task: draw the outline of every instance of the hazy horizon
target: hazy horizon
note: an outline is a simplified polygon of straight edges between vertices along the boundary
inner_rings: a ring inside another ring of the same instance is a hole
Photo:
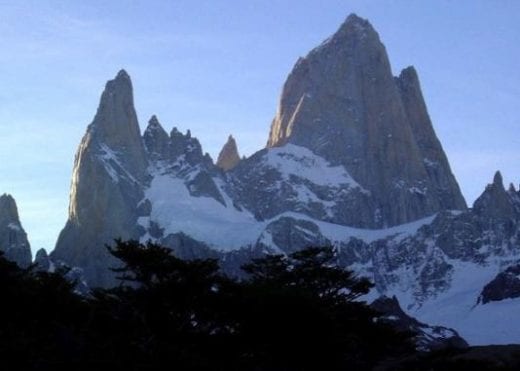
[[[167,132],[175,125],[184,133],[188,128],[215,160],[229,133],[236,138],[241,155],[250,155],[265,145],[283,83],[295,62],[333,33],[350,13],[354,12],[372,23],[386,47],[394,74],[409,65],[416,67],[433,124],[468,204],[472,204],[497,170],[501,170],[507,187],[510,181],[519,184],[520,140],[517,132],[520,124],[515,104],[520,96],[517,84],[520,74],[516,64],[520,56],[520,27],[517,21],[520,3],[512,1],[495,2],[475,1],[416,3],[395,0],[390,8],[377,1],[329,1],[325,4],[308,1],[253,1],[237,6],[235,1],[163,2],[92,1],[85,4],[51,0],[45,4],[36,1],[0,2],[1,59],[0,125],[3,135],[0,141],[0,193],[10,193],[16,198],[22,223],[28,234],[33,253],[42,246],[51,251],[67,216],[68,197],[74,154],[82,136],[94,116],[104,84],[123,67],[133,80],[135,105],[143,131],[151,114],[156,114]]]

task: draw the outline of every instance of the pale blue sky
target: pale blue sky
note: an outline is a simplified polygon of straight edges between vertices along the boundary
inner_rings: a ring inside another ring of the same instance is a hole
[[[136,107],[142,129],[152,114],[157,114],[167,131],[174,125],[183,131],[189,128],[214,158],[230,132],[235,136],[242,153],[248,155],[264,146],[283,82],[297,59],[334,32],[351,11],[371,21],[385,43],[395,74],[410,64],[417,68],[431,117],[467,201],[471,204],[491,179],[496,169],[501,169],[506,181],[520,182],[520,118],[517,110],[520,94],[520,1],[410,1],[268,0],[228,1],[96,1],[0,1],[0,193],[11,193],[17,200],[21,217],[34,251],[41,246],[51,249],[66,219],[73,156],[86,127],[93,118],[104,83],[115,75],[120,68],[125,68],[133,78]]]

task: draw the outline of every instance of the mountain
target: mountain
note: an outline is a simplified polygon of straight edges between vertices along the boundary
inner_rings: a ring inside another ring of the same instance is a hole
[[[143,185],[146,180],[148,162],[134,107],[132,85],[130,78],[123,69],[117,75],[115,79],[107,82],[96,114],[81,142],[75,157],[70,195],[69,216],[66,224],[59,237],[52,257],[84,268],[86,277],[103,285],[112,283],[106,269],[114,263],[104,247],[105,243],[111,242],[116,236],[125,239],[138,238],[137,219],[141,211],[136,209],[136,205],[143,197]]]
[[[267,144],[269,148],[282,146],[289,143],[305,147],[335,165],[343,165],[348,172],[370,195],[368,202],[362,205],[363,213],[370,212],[354,224],[360,227],[377,228],[401,224],[421,218],[443,209],[464,209],[466,205],[442,148],[433,130],[422,95],[417,75],[413,67],[403,70],[398,77],[393,77],[385,48],[378,35],[369,22],[351,14],[334,35],[297,62],[284,85],[278,110],[272,124]],[[346,204],[343,212],[359,214],[360,209]]]
[[[311,245],[334,245],[338,264],[370,278],[376,284],[367,301],[383,295],[397,298],[405,312],[422,322],[454,328],[471,344],[520,342],[520,333],[510,326],[514,312],[509,316],[492,315],[499,309],[520,308],[515,279],[497,276],[520,262],[520,193],[513,187],[506,191],[499,173],[471,208],[467,208],[428,115],[416,71],[410,66],[394,78],[383,43],[369,22],[351,14],[334,35],[297,62],[284,85],[278,110],[272,124],[266,147],[240,161],[236,144],[231,136],[215,164],[189,130],[183,134],[175,128],[168,133],[154,115],[141,136],[135,112],[131,80],[124,70],[106,84],[96,115],[84,135],[75,158],[68,219],[51,254],[51,260],[80,268],[89,286],[111,286],[117,282],[109,268],[116,264],[104,247],[116,238],[150,240],[169,247],[181,258],[220,258],[223,270],[232,275],[241,275],[240,265],[265,253],[289,253]]]
[[[28,267],[31,263],[32,259],[30,247],[27,237],[27,235],[22,226],[19,217],[16,203],[14,199],[11,195],[4,194],[0,196],[0,251],[4,253],[6,258],[15,262],[21,267]]]

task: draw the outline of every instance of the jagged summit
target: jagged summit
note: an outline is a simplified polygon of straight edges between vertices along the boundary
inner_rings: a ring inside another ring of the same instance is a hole
[[[157,117],[154,114],[150,119],[147,127],[143,135],[143,140],[148,154],[152,160],[165,160],[168,156],[168,152],[169,136],[160,123]]]
[[[124,69],[120,69],[122,70],[119,70],[116,76],[116,80],[119,79],[124,79],[130,81],[130,77],[126,70]]]
[[[407,68],[396,78],[392,74],[386,50],[378,35],[369,22],[352,14],[332,37],[298,61],[284,84],[277,113],[272,123],[267,148],[279,147],[289,143],[305,147],[334,164],[341,164],[358,183],[371,193],[372,227],[405,223],[434,213],[443,209],[464,209],[466,205],[443,150],[435,134],[423,99],[417,74],[413,67]]]
[[[148,122],[148,128],[161,128],[162,130],[162,127],[156,115],[152,115]]]
[[[21,224],[15,199],[10,194],[4,194],[0,196],[0,250],[5,254],[6,258],[15,262],[22,267],[26,267],[30,265],[32,260],[30,246],[25,232]]]
[[[225,171],[231,170],[240,162],[240,158],[236,142],[232,135],[229,135],[228,139],[220,152],[217,160],[216,165],[217,166]]]
[[[506,191],[500,171],[497,171],[493,178],[493,182],[487,185],[481,196],[474,202],[473,209],[477,214],[486,218],[493,218],[498,220],[509,219],[513,218],[516,214],[516,208],[514,199],[515,195]]]
[[[16,203],[13,197],[9,194],[4,194],[0,196],[0,224],[3,224],[11,222],[15,222],[19,221],[19,218]]]
[[[368,20],[360,17],[356,13],[351,13],[345,20],[343,23],[332,37],[331,39],[347,38],[356,37],[364,38],[368,36],[374,36],[379,38],[378,34],[374,28]]]
[[[500,171],[496,171],[494,176],[493,179],[493,185],[501,188],[504,189],[503,179],[502,175]]]
[[[419,80],[417,72],[414,66],[408,66],[401,70],[401,71],[399,75],[396,79],[402,84],[406,84],[415,85]]]
[[[97,112],[83,139],[82,146],[93,148],[97,146],[102,152],[114,152],[119,154],[126,167],[135,169],[138,179],[142,179],[147,163],[134,104],[132,83],[130,78],[126,71],[121,70],[114,79],[108,81],[101,96]]]

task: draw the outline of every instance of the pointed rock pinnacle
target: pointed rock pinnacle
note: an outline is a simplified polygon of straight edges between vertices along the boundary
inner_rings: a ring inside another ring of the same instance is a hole
[[[239,163],[240,159],[236,142],[232,135],[229,135],[228,139],[220,152],[217,160],[216,165],[225,171],[231,170],[233,168]]]

